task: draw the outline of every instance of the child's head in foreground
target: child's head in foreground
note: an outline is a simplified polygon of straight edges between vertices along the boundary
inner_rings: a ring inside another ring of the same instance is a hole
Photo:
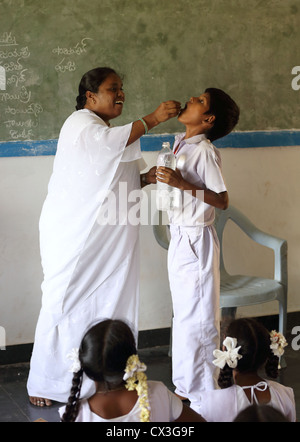
[[[95,382],[96,390],[107,391],[107,392],[118,389],[121,387],[125,388],[124,373],[128,361],[130,357],[137,354],[135,339],[129,326],[122,321],[109,319],[98,323],[90,328],[83,337],[78,353],[79,360],[77,364],[78,368],[74,371],[71,391],[65,413],[62,419],[65,423],[74,421],[78,413],[80,405],[80,394],[83,377],[83,374]]]
[[[278,375],[278,367],[279,359],[272,350],[271,345],[272,344],[270,332],[266,329],[264,325],[252,318],[242,318],[231,321],[224,332],[224,336],[236,339],[236,348],[239,348],[238,355],[239,355],[236,368],[230,368],[227,363],[222,370],[221,368],[219,379],[219,386],[223,388],[230,387],[233,383],[233,369],[239,373],[256,373],[259,369],[264,368],[267,375],[268,376],[275,379]]]

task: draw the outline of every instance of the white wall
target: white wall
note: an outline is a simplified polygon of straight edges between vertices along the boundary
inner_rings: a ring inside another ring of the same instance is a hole
[[[40,262],[38,238],[38,222],[41,209],[47,190],[48,181],[52,171],[53,157],[22,157],[18,158],[0,158],[0,205],[1,209],[0,228],[0,325],[6,329],[7,346],[33,342],[35,327],[40,307],[42,274]],[[231,203],[241,210],[261,229],[288,240],[289,300],[289,311],[296,311],[300,309],[300,300],[298,294],[300,283],[300,245],[299,224],[300,214],[298,173],[300,161],[300,147],[285,147],[284,148],[222,149],[223,169],[229,190]],[[166,264],[166,252],[155,242],[150,225],[142,225],[141,230],[141,279],[140,330],[170,327],[172,309],[168,283]],[[238,231],[233,225],[229,225],[225,233],[225,259],[229,271],[233,273],[243,273],[272,276],[273,256],[269,250],[252,244],[250,240]],[[239,309],[240,315],[265,315],[277,313],[277,303],[272,303],[261,306]],[[145,152],[144,157],[150,167],[155,164],[157,152]],[[152,191],[150,186],[146,192]]]

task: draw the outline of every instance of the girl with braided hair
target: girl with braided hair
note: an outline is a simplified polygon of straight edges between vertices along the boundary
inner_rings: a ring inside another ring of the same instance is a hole
[[[292,389],[272,380],[263,379],[260,374],[263,367],[267,377],[275,380],[278,376],[279,358],[283,355],[286,342],[283,336],[275,332],[270,333],[261,323],[251,318],[241,318],[232,321],[227,328],[222,350],[215,350],[213,354],[216,359],[212,363],[221,369],[218,382],[221,389],[208,391],[199,394],[198,401],[192,404],[192,408],[203,416],[209,422],[232,422],[241,411],[253,404],[268,405],[278,410],[290,421],[296,421],[296,415],[294,393]]]
[[[59,410],[62,422],[149,422],[161,422],[178,421],[203,422],[204,420],[172,393],[168,389],[162,382],[148,381],[145,372],[146,366],[138,360],[134,336],[128,325],[122,321],[109,319],[101,322],[93,326],[85,335],[81,343],[79,350],[73,349],[69,357],[73,359],[72,369],[74,373],[71,393],[67,405]],[[82,381],[84,374],[95,382],[95,394],[88,399],[80,399]]]

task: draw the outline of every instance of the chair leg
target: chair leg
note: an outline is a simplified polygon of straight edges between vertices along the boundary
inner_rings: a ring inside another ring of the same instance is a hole
[[[283,334],[285,337],[286,333],[286,329],[287,313],[287,304],[285,300],[282,300],[284,301],[279,300],[279,332]]]
[[[234,319],[236,315],[237,307],[227,307],[223,308],[222,309],[222,319],[229,318],[227,317]]]
[[[279,332],[283,334],[283,336],[286,336],[286,332],[287,312],[287,303],[285,299],[283,300],[279,300]],[[286,358],[283,356],[282,356],[279,361],[280,365],[281,368],[285,368],[287,367]]]

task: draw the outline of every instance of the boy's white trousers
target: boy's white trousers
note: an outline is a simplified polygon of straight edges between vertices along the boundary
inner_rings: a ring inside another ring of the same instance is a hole
[[[213,356],[213,351],[219,347],[220,310],[219,306],[220,284],[219,255],[220,249],[217,235],[214,226],[198,227],[185,227],[171,225],[171,240],[168,255],[168,268],[173,307],[172,369],[173,373],[173,382],[176,387],[175,392],[181,396],[189,398],[191,405],[196,402],[200,391],[217,388],[218,369],[212,364]]]

